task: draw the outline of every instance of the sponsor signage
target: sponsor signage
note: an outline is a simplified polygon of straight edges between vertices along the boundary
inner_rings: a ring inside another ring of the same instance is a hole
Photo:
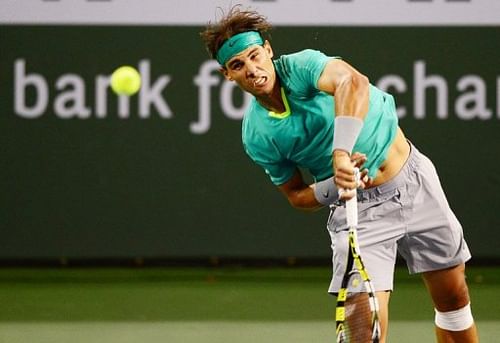
[[[0,23],[7,24],[80,24],[137,25],[202,25],[220,15],[221,10],[227,10],[232,4],[239,3],[244,7],[250,7],[258,10],[267,15],[275,25],[305,25],[338,26],[344,25],[367,26],[375,25],[390,26],[394,25],[398,26],[483,25],[500,25],[500,1],[496,0],[315,0],[311,1],[299,0],[242,0],[236,1],[206,0],[35,0],[1,0]]]

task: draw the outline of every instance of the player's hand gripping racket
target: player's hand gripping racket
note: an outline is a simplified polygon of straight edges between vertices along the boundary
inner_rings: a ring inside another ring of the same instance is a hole
[[[343,343],[352,342],[361,343],[378,343],[380,339],[380,325],[378,315],[379,307],[377,299],[375,295],[374,289],[362,259],[357,239],[356,230],[358,223],[358,217],[357,198],[355,194],[352,199],[346,201],[346,211],[347,223],[349,227],[348,234],[348,253],[346,267],[337,299],[336,312],[336,343]],[[355,168],[355,174],[359,181],[359,170]]]

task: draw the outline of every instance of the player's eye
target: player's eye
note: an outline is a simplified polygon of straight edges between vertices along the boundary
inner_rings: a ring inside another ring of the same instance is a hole
[[[236,70],[240,70],[242,68],[243,64],[240,62],[236,62],[231,65],[231,69]]]

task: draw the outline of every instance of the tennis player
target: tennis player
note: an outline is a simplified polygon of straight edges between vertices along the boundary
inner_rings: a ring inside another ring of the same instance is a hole
[[[329,291],[334,294],[338,291],[345,266],[347,243],[347,228],[344,208],[336,205],[339,199],[338,189],[352,190],[341,194],[342,201],[351,197],[358,185],[359,216],[358,237],[367,269],[372,279],[379,300],[383,343],[387,334],[389,297],[393,287],[393,276],[397,250],[404,258],[411,273],[421,273],[435,307],[436,334],[439,342],[478,342],[477,334],[471,311],[468,289],[464,275],[465,263],[471,256],[463,236],[461,225],[449,207],[432,162],[407,140],[399,126],[393,97],[371,85],[367,77],[340,58],[328,56],[317,50],[304,50],[275,58],[268,37],[271,25],[262,14],[236,6],[215,23],[209,23],[201,35],[209,52],[220,64],[222,74],[254,97],[245,113],[242,125],[242,138],[245,151],[253,161],[263,168],[271,180],[295,208],[309,210],[330,206],[331,210],[328,225],[333,251],[333,276]],[[309,171],[316,182],[311,185],[306,184],[299,168]],[[355,184],[354,166],[363,166],[362,182]]]

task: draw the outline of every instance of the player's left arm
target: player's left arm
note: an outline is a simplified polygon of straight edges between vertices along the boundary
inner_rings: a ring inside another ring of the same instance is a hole
[[[334,184],[332,177],[319,182],[308,185],[304,180],[302,174],[299,169],[296,169],[293,175],[288,181],[283,184],[278,186],[279,190],[286,196],[290,204],[295,208],[307,211],[315,211],[327,205],[330,205],[338,199],[338,191]],[[350,157],[351,163],[358,168],[361,168],[366,161],[366,155],[358,153],[353,153]],[[364,188],[368,178],[367,173],[368,172],[365,168],[360,175],[360,182],[359,187]]]
[[[278,186],[279,190],[286,196],[291,206],[298,209],[308,211],[314,211],[319,209],[324,206],[317,201],[314,192],[314,185],[309,185],[305,183],[301,174],[300,170],[296,169],[295,173],[288,181],[283,184]]]
[[[369,79],[346,62],[340,59],[332,59],[326,65],[318,81],[317,85],[319,90],[329,93],[335,97],[335,113],[336,117],[335,134],[338,141],[341,137],[342,145],[340,148],[336,146],[334,139],[333,166],[335,173],[335,182],[339,188],[350,189],[354,189],[356,185],[354,174],[354,167],[351,161],[349,148],[344,147],[346,141],[351,142],[353,147],[355,142],[356,128],[359,130],[368,111],[369,103]],[[350,127],[354,127],[353,132],[346,132]]]

